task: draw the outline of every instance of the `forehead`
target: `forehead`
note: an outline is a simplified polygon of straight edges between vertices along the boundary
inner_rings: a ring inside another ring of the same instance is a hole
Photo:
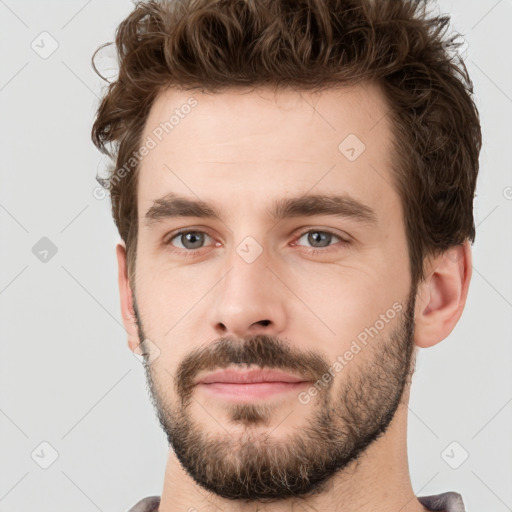
[[[343,192],[366,203],[377,203],[384,208],[387,203],[398,200],[392,186],[391,157],[391,130],[387,115],[388,106],[379,86],[366,83],[348,87],[339,87],[318,92],[299,91],[291,89],[232,89],[214,93],[181,90],[170,88],[160,93],[153,104],[144,128],[142,144],[150,148],[141,161],[138,185],[139,215],[143,215],[157,199],[170,192],[236,207],[240,213],[254,211],[258,205],[254,201],[272,201],[284,195],[295,195],[313,190],[317,193]]]

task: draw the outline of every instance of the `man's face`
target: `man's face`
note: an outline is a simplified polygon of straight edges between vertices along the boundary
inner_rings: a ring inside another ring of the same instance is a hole
[[[179,461],[197,483],[227,499],[280,499],[317,493],[336,472],[352,463],[388,427],[400,402],[413,365],[414,289],[411,285],[404,223],[400,200],[392,184],[391,132],[383,99],[377,87],[368,85],[311,93],[288,90],[227,91],[215,94],[170,90],[157,97],[146,124],[143,141],[150,149],[141,164],[138,188],[139,225],[134,300],[139,334],[150,354],[146,371],[158,416]],[[231,368],[239,378],[261,368],[278,370],[296,378],[296,383],[226,383],[226,378],[213,373]],[[177,197],[203,204],[202,213]],[[209,375],[214,383],[197,383]]]

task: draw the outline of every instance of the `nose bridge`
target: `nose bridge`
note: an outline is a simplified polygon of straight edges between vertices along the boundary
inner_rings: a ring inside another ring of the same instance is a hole
[[[266,333],[277,333],[284,329],[285,315],[283,290],[278,286],[278,281],[268,267],[272,267],[269,248],[264,246],[265,241],[259,242],[254,236],[245,236],[241,241],[232,245],[226,259],[225,266],[227,274],[220,282],[214,305],[210,310],[210,320],[217,334],[233,334],[240,337],[255,333],[263,328]],[[263,240],[264,233],[258,237]]]

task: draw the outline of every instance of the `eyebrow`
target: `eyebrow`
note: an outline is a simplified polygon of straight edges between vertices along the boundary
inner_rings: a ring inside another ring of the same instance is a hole
[[[267,212],[273,220],[279,220],[296,217],[310,217],[318,215],[325,215],[343,218],[349,218],[368,225],[377,225],[377,215],[371,207],[347,195],[321,195],[315,194],[289,198],[282,198],[275,200]],[[192,199],[172,193],[154,201],[152,206],[148,210],[144,217],[147,226],[157,223],[165,219],[180,217],[191,217],[221,220],[222,215],[213,205],[201,200]]]

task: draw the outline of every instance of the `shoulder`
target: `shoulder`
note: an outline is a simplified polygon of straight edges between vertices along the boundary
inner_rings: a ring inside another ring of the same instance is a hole
[[[420,503],[430,510],[433,511],[458,512],[465,512],[464,504],[461,495],[458,493],[451,491],[435,495],[423,496],[417,496]],[[158,508],[160,501],[160,496],[152,496],[144,498],[135,504],[128,512],[158,512]]]
[[[423,496],[417,497],[421,504],[431,511],[456,512],[465,512],[465,508],[462,497],[459,493],[451,491],[435,495]]]
[[[158,508],[160,501],[160,496],[153,496],[144,498],[138,502],[131,508],[126,512],[158,512]]]

